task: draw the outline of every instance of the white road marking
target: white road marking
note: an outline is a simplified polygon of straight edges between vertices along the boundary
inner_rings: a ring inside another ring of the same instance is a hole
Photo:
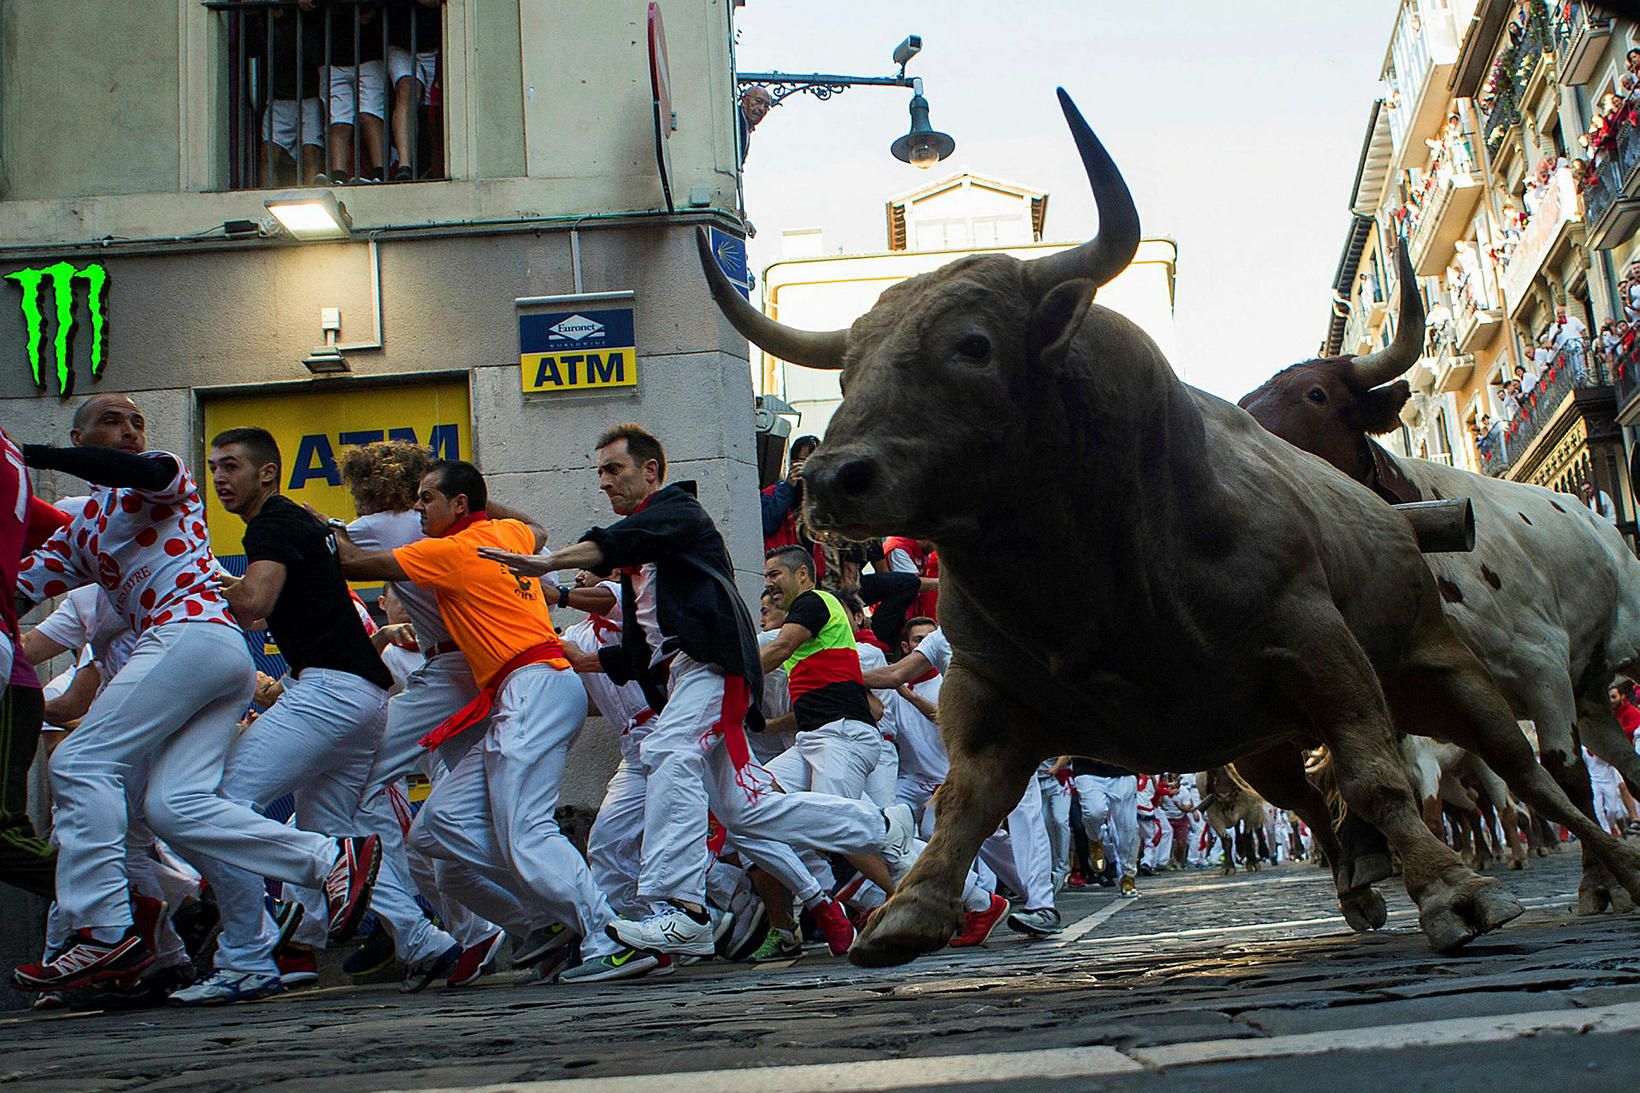
[[[1097,928],[1123,908],[1137,903],[1139,899],[1117,896],[1109,903],[1065,928],[1053,942],[1054,945],[1062,946],[1075,942]]]
[[[1640,1002],[1574,1010],[1558,1010],[1429,1021],[1258,1038],[1229,1038],[1118,1051],[1104,1046],[890,1059],[832,1064],[737,1068],[683,1073],[508,1083],[467,1089],[463,1093],[669,1093],[682,1088],[695,1093],[828,1093],[845,1090],[878,1091],[905,1088],[1043,1079],[1083,1079],[1217,1063],[1328,1054],[1491,1043],[1530,1038],[1546,1033],[1609,1034],[1640,1032]],[[458,1093],[455,1089],[419,1093]]]

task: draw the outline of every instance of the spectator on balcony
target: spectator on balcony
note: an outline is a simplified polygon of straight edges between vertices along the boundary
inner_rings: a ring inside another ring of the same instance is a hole
[[[391,126],[396,165],[392,176],[395,181],[412,180],[421,174],[420,150],[427,147],[426,126],[411,122],[430,102],[431,90],[436,77],[442,36],[442,8],[445,0],[391,0],[387,6],[388,34],[387,75],[392,87]]]
[[[1515,365],[1515,385],[1517,392],[1517,400],[1524,404],[1530,397],[1538,382],[1537,375],[1523,365]],[[1547,347],[1541,344],[1536,352],[1544,352]]]
[[[262,127],[261,185],[265,188],[312,184],[323,171],[325,137],[319,93],[319,75],[324,41],[322,19],[302,11],[272,8],[246,21],[246,37],[259,58],[271,46],[272,66],[270,81],[272,96],[263,112]]]
[[[1620,338],[1616,320],[1608,318],[1602,323],[1599,338],[1599,359],[1609,371],[1614,369],[1617,361]]]
[[[1628,72],[1640,75],[1640,48],[1632,48],[1627,51],[1626,58],[1626,68]]]
[[[1513,422],[1519,419],[1521,415],[1521,400],[1519,392],[1519,384],[1514,380],[1508,380],[1500,390],[1497,400],[1500,409],[1506,422]]]
[[[1475,437],[1476,448],[1485,460],[1489,460],[1497,454],[1499,441],[1501,437],[1501,424],[1493,421],[1489,414],[1481,414],[1478,422],[1471,427]]]
[[[330,182],[381,180],[385,159],[386,73],[383,58],[382,28],[376,8],[328,0],[298,0],[304,11],[320,11],[329,24],[330,62],[323,73],[328,92],[330,115],[329,144]]]
[[[1587,375],[1584,347],[1588,332],[1586,325],[1576,315],[1569,315],[1565,306],[1558,306],[1556,310],[1555,324],[1552,329],[1554,350],[1572,367],[1574,383],[1581,384],[1585,382]]]
[[[1604,490],[1598,490],[1591,481],[1585,480],[1579,488],[1579,495],[1584,504],[1599,517],[1614,525],[1618,522],[1614,501]]]

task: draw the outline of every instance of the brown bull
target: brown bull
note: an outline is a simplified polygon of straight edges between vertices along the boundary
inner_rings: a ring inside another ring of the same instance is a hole
[[[1000,255],[971,256],[893,287],[850,330],[816,334],[783,327],[750,307],[721,273],[703,236],[700,256],[718,306],[751,341],[795,364],[842,370],[845,396],[822,448],[804,467],[812,523],[854,537],[909,534],[941,545],[941,617],[955,652],[939,705],[950,766],[934,836],[923,855],[850,952],[856,964],[891,964],[943,946],[960,922],[960,887],[979,846],[1015,804],[1043,756],[1085,753],[1140,770],[1198,770],[1276,748],[1296,761],[1292,741],[1324,742],[1336,758],[1340,788],[1352,811],[1381,830],[1399,856],[1429,944],[1445,952],[1521,913],[1520,903],[1466,866],[1424,826],[1399,763],[1387,696],[1401,722],[1488,752],[1492,765],[1556,795],[1477,660],[1450,630],[1408,524],[1348,477],[1271,435],[1240,409],[1181,383],[1156,346],[1131,321],[1090,301],[1132,258],[1139,240],[1138,217],[1117,168],[1062,91],[1060,95],[1100,209],[1100,235],[1077,248],[1028,263]],[[1346,905],[1387,873],[1387,861],[1332,857],[1335,885]],[[1075,580],[1018,585],[1008,563],[1024,554],[1049,562],[1071,553]],[[1640,894],[1640,853],[1606,840],[1613,872]],[[1049,631],[1039,625],[1047,616],[1069,621]]]
[[[1464,554],[1432,554],[1425,557],[1441,591],[1444,610],[1454,629],[1487,668],[1516,716],[1536,724],[1543,765],[1586,815],[1595,816],[1592,792],[1578,742],[1617,767],[1634,787],[1640,788],[1640,760],[1611,713],[1605,690],[1614,674],[1640,673],[1640,565],[1617,532],[1575,499],[1525,483],[1494,479],[1429,461],[1391,456],[1370,437],[1396,428],[1411,388],[1401,377],[1420,357],[1425,317],[1404,245],[1399,256],[1401,309],[1394,345],[1377,355],[1313,360],[1283,369],[1240,402],[1269,431],[1332,464],[1388,501],[1468,498],[1476,514],[1474,550]],[[1584,869],[1578,900],[1580,913],[1631,909],[1630,892],[1610,878],[1594,844],[1583,841]],[[1511,788],[1536,808],[1542,808],[1510,780]]]
[[[1233,875],[1239,857],[1246,871],[1257,871],[1265,821],[1264,803],[1248,786],[1236,777],[1228,767],[1216,767],[1199,775],[1198,783],[1202,788],[1205,821],[1219,840],[1223,851],[1222,874]]]

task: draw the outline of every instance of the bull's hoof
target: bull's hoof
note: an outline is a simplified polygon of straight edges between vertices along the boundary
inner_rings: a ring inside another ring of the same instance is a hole
[[[887,967],[909,962],[917,956],[941,948],[962,925],[961,905],[956,899],[931,895],[926,886],[903,887],[873,914],[862,932],[858,934],[848,953],[849,962],[862,967]]]
[[[1509,863],[1509,869],[1512,871],[1523,871],[1528,867],[1529,859],[1523,855],[1512,856]]]
[[[1349,874],[1347,889],[1352,890],[1368,886],[1387,879],[1393,875],[1393,866],[1390,856],[1386,853],[1376,853],[1358,857],[1347,863]]]
[[[1371,932],[1382,928],[1387,920],[1387,908],[1382,895],[1375,889],[1369,886],[1341,894],[1339,898],[1340,906],[1348,925],[1357,932]]]
[[[1475,937],[1498,928],[1523,913],[1524,907],[1490,878],[1482,878],[1471,873],[1466,877],[1439,881],[1425,893],[1420,905],[1420,925],[1431,948],[1442,954],[1456,952]]]
[[[1613,914],[1627,914],[1633,911],[1636,905],[1633,897],[1626,891],[1621,888],[1612,888],[1609,893]]]
[[[1622,914],[1634,910],[1636,900],[1640,900],[1640,851],[1624,841],[1614,844],[1608,853],[1612,857],[1607,870],[1616,883],[1612,885],[1610,893],[1613,911]]]
[[[1590,916],[1602,914],[1608,909],[1611,903],[1609,889],[1603,885],[1591,885],[1586,882],[1578,888],[1576,912],[1578,916]]]
[[[1230,876],[1234,874],[1235,870],[1235,864],[1226,861],[1221,867],[1221,876]]]

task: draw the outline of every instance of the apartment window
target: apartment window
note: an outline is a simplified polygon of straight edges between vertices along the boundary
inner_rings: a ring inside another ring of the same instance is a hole
[[[431,180],[445,177],[443,95],[444,3],[429,5],[418,0],[314,0],[309,11],[297,0],[205,0],[205,6],[216,14],[226,72],[225,146],[229,189]]]

